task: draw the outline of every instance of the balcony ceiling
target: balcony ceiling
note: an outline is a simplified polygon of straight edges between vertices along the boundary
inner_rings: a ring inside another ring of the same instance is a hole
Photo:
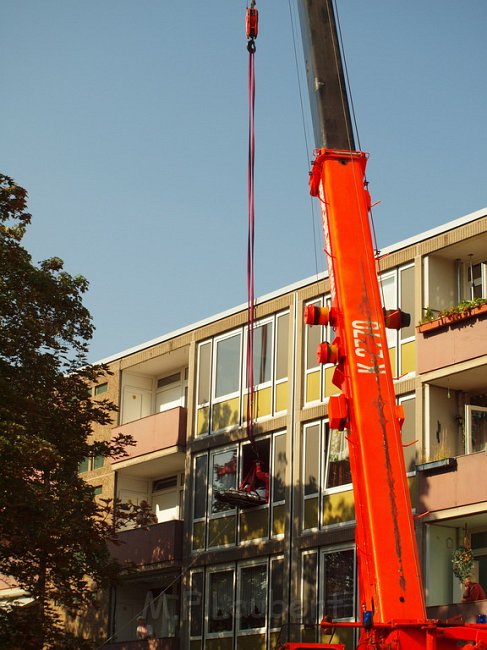
[[[164,455],[160,454],[157,458],[152,457],[146,460],[142,460],[143,457],[139,457],[122,462],[114,468],[118,476],[127,476],[145,479],[146,480],[154,480],[184,471],[185,463],[185,452],[176,452]]]
[[[432,524],[436,526],[452,527],[464,529],[466,523],[467,524],[469,532],[484,531],[487,529],[487,512],[482,512],[482,513],[449,519],[435,520],[428,521],[428,524]]]
[[[475,263],[482,261],[486,261],[487,257],[487,232],[485,232],[442,249],[433,253],[434,256],[452,260],[460,259],[464,262],[469,262],[471,254],[472,256],[472,262]]]
[[[133,372],[147,375],[156,376],[167,375],[189,365],[189,346],[184,346],[168,353],[158,355],[153,358],[135,365],[124,368],[125,372]]]
[[[485,364],[477,367],[471,368],[462,372],[452,373],[444,376],[440,378],[436,378],[428,382],[430,384],[452,390],[456,390],[467,393],[475,393],[480,394],[487,393],[487,378],[485,368]]]

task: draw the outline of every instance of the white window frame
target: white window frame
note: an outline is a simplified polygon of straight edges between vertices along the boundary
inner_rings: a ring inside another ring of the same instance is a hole
[[[283,597],[285,593],[286,575],[285,556],[282,554],[269,557],[268,570],[268,579],[267,602],[267,617],[266,621],[270,631],[272,632],[281,630],[282,626],[278,627],[270,627],[272,619],[271,610],[271,601],[272,571],[272,567],[273,563],[278,561],[283,562],[283,574],[282,578],[283,586]],[[286,608],[284,607],[282,618],[284,626]]]
[[[325,600],[325,556],[344,551],[353,551],[353,597],[352,616],[333,619],[337,621],[348,622],[354,620],[357,612],[357,594],[358,590],[357,579],[357,555],[355,545],[350,543],[345,543],[339,545],[319,548],[319,559],[318,564],[319,582],[318,605],[318,616],[319,618],[325,614],[324,610]]]
[[[213,339],[212,354],[212,362],[211,366],[212,370],[211,385],[211,394],[212,404],[220,403],[240,396],[242,387],[243,343],[242,328],[230,331]],[[218,344],[223,341],[237,336],[240,336],[240,350],[238,374],[238,379],[239,385],[237,390],[218,397],[216,397],[217,373]]]
[[[305,407],[310,407],[328,401],[329,396],[324,396],[325,392],[325,383],[326,369],[336,365],[332,363],[321,364],[317,362],[316,365],[309,369],[305,368],[308,356],[308,338],[305,332],[304,341],[303,376],[304,376],[303,397],[303,402]],[[316,372],[317,367],[319,370],[319,382],[320,390],[319,399],[308,402],[306,400],[306,380],[308,375]],[[312,326],[320,329],[320,343],[325,342],[332,343],[335,337],[335,330],[329,322],[327,326],[317,325]],[[304,303],[305,307],[309,305],[316,305],[323,309],[323,305],[330,310],[332,301],[330,292],[321,297],[312,299]]]
[[[486,299],[487,295],[487,261],[482,261],[469,264],[471,263],[467,264],[467,300],[475,300],[473,293],[474,293],[474,285],[472,281],[469,277],[474,266],[480,265],[480,277],[481,297]]]
[[[401,405],[405,402],[411,400],[416,400],[416,393],[412,392],[401,395],[397,396],[397,405]],[[412,470],[410,471],[406,471],[406,476],[411,477],[416,475],[416,470]],[[421,441],[417,438],[415,442],[416,443],[418,451],[420,450]],[[417,460],[419,457],[419,452],[417,455]],[[417,404],[416,407],[417,409]]]
[[[227,446],[210,450],[209,456],[208,475],[208,488],[209,486],[208,494],[207,511],[208,519],[216,519],[231,515],[235,515],[237,510],[235,506],[227,509],[223,512],[215,513],[212,512],[213,496],[213,484],[214,462],[215,455],[236,450],[237,464],[235,478],[236,487],[238,487],[238,478],[240,475],[240,458],[239,447],[238,443],[233,445]],[[210,547],[214,549],[218,547]]]
[[[318,420],[305,423],[303,426],[303,450],[301,466],[302,485],[303,483],[302,494],[303,512],[302,519],[303,531],[310,532],[315,532],[319,530],[322,519],[321,511],[319,512],[318,521],[317,526],[310,528],[304,528],[304,523],[305,501],[316,498],[318,499],[318,507],[321,510],[323,505],[323,498],[321,492],[319,483],[322,479],[323,463],[323,433],[322,422]],[[317,491],[307,495],[305,493],[304,479],[306,470],[306,454],[304,453],[306,450],[306,438],[308,433],[308,429],[318,426],[318,438],[319,452],[318,477],[317,475],[318,482]]]
[[[193,536],[194,523],[204,523],[206,524],[207,520],[209,504],[209,454],[206,452],[194,455],[192,469],[193,473],[192,490],[191,526],[192,536]],[[196,464],[199,458],[206,458],[206,475],[205,488],[204,492],[206,496],[204,513],[202,517],[194,517],[196,486],[195,482],[196,472]],[[207,547],[208,526],[206,525],[205,530],[204,548]],[[196,550],[192,550],[193,553],[200,552],[200,548]]]
[[[275,314],[275,321],[273,331],[274,331],[273,336],[274,341],[273,350],[273,376],[274,382],[272,410],[274,416],[287,412],[287,408],[278,412],[277,408],[277,386],[289,381],[289,363],[287,370],[287,376],[277,379],[278,342],[278,333],[281,327],[279,323],[280,319],[286,316],[291,320],[289,310],[286,311]],[[288,349],[294,345],[294,341],[291,340],[291,335],[289,329],[289,322],[288,324]]]
[[[255,335],[255,330],[264,325],[271,324],[271,354],[270,365],[271,375],[270,379],[261,383],[254,383],[254,391],[261,390],[272,386],[274,382],[275,362],[275,325],[274,318],[272,315],[271,317],[260,320],[254,323],[253,331]],[[243,372],[243,385],[244,389],[243,394],[247,395],[249,391],[247,384],[247,374],[246,359],[244,363],[244,353],[241,357]],[[244,328],[244,342],[243,351],[247,351],[248,332],[247,328]],[[254,377],[254,382],[256,381],[255,375]]]
[[[320,596],[322,587],[320,583],[320,558],[319,549],[316,548],[302,551],[300,560],[301,562],[300,573],[301,571],[300,580],[300,591],[301,613],[301,619],[304,614],[303,608],[304,598],[304,586],[305,586],[303,573],[304,563],[304,557],[310,555],[316,555],[316,562],[317,570],[315,576],[314,586],[316,597],[314,619],[314,624],[317,624],[317,619],[321,618],[318,609],[320,605]]]
[[[265,633],[267,629],[269,602],[269,563],[267,558],[263,560],[265,561],[256,559],[251,561],[238,563],[237,569],[238,573],[238,595],[237,604],[241,604],[243,600],[242,595],[242,572],[244,569],[258,566],[261,567],[265,567],[267,579],[265,595],[266,600],[263,614],[264,616],[264,625],[258,628],[242,629],[240,627],[240,607],[235,607],[235,617],[236,625],[235,629],[238,636],[244,636],[261,634]]]
[[[201,635],[195,636],[191,635],[192,615],[193,609],[191,605],[191,599],[188,608],[188,620],[189,618],[188,626],[189,636],[190,640],[198,640],[202,639],[205,632],[206,623],[207,619],[205,608],[206,608],[206,573],[204,569],[190,570],[190,577],[189,581],[190,589],[190,600],[193,596],[192,587],[192,583],[193,575],[197,574],[201,574],[203,577],[203,592],[201,595],[202,601],[202,619],[201,623],[202,627],[201,631]]]
[[[210,338],[209,340],[203,341],[198,344],[197,353],[197,374],[196,383],[195,398],[196,412],[201,408],[209,407],[211,402],[212,386],[212,370],[213,342]],[[209,387],[210,399],[209,401],[198,403],[198,397],[200,382],[200,367],[201,351],[206,345],[210,345],[210,350]]]
[[[285,505],[286,501],[286,494],[282,500],[274,501],[274,487],[275,465],[275,451],[276,447],[275,442],[277,437],[286,436],[288,430],[282,430],[272,434],[271,438],[270,459],[270,465],[269,472],[270,470],[269,497],[269,502],[271,505],[271,515],[269,533],[269,537],[275,539],[280,539],[284,538],[285,534],[281,533],[274,535],[273,533],[274,515],[274,507]],[[284,483],[284,489],[286,493],[287,487]]]
[[[324,374],[323,364],[316,362],[316,365],[311,368],[307,368],[308,351],[308,337],[305,329],[311,326],[305,326],[304,336],[303,373],[304,382],[303,389],[303,403],[305,407],[313,406],[322,403]],[[308,375],[316,373],[318,368],[319,375],[319,396],[318,400],[306,401],[306,388]],[[304,307],[311,305],[315,305],[321,308],[323,307],[324,301],[323,297],[318,297],[305,302]],[[320,334],[320,341],[323,342],[326,328],[320,325],[313,325],[312,327],[319,328]]]
[[[196,389],[194,395],[194,403],[195,407],[194,412],[194,429],[196,438],[209,434],[211,430],[211,403],[212,395],[213,373],[213,339],[207,339],[207,340],[199,342],[197,348],[197,361],[196,384]],[[198,398],[201,374],[201,367],[200,363],[201,355],[201,350],[208,344],[210,348],[209,379],[209,400],[205,402],[199,403]],[[205,433],[198,433],[198,418],[200,410],[204,408],[208,408],[208,431]]]
[[[235,620],[235,608],[236,568],[234,564],[230,564],[228,565],[214,566],[207,569],[205,577],[205,595],[204,620],[205,638],[211,639],[227,637],[233,637],[236,629]],[[210,620],[210,609],[211,604],[210,599],[210,592],[211,574],[223,572],[231,572],[233,577],[233,598],[231,616],[232,614],[232,629],[229,631],[209,632]]]
[[[398,297],[399,288],[398,287],[399,281],[397,269],[395,268],[391,270],[380,274],[378,278],[381,301],[383,309],[397,309],[399,304]],[[388,349],[395,348],[396,350],[396,371],[399,375],[399,340],[398,331],[392,329],[386,328],[386,334]],[[383,283],[391,279],[393,280],[393,304],[385,304],[385,293]]]
[[[402,294],[402,290],[401,273],[415,267],[414,261],[413,262],[397,267],[398,280],[397,282],[398,300],[398,304],[401,309],[403,304]],[[412,335],[402,338],[402,330],[399,330],[399,337],[401,345],[415,339],[415,336],[414,331]],[[410,314],[412,322],[414,318],[414,314]]]
[[[487,414],[487,407],[480,406],[467,404],[465,407],[465,454],[480,453],[473,450],[472,437],[472,411],[478,411]],[[478,450],[485,453],[486,450]]]
[[[239,509],[237,538],[239,546],[244,547],[270,539],[271,535],[270,507],[271,499],[271,494],[269,494],[269,501],[264,504],[252,507],[252,511],[264,510],[268,510],[268,535],[264,537],[245,540],[241,539],[240,515],[243,509]],[[243,449],[251,445],[250,441],[243,441],[239,446],[239,452],[238,456],[239,460],[237,487],[243,479]],[[271,492],[272,475],[271,471],[273,448],[272,440],[273,436],[271,435],[259,438],[259,442],[265,440],[269,440],[269,492]]]
[[[332,429],[329,427],[329,423],[327,419],[321,421],[321,433],[322,439],[321,446],[322,452],[321,456],[322,462],[322,472],[321,477],[323,489],[322,490],[322,497],[320,518],[321,520],[324,504],[324,498],[329,495],[352,490],[353,485],[352,482],[344,484],[339,486],[328,488],[327,484],[329,473],[329,465],[330,443]],[[343,437],[347,445],[347,432],[345,429],[343,432],[339,432]],[[348,453],[348,459],[350,459],[350,453]]]

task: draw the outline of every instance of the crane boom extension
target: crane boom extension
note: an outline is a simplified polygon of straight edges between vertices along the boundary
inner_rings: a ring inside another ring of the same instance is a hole
[[[356,623],[326,623],[326,627],[356,627],[361,629],[360,650],[453,650],[460,643],[469,642],[464,648],[487,650],[487,625],[450,625],[427,619],[401,438],[402,410],[397,406],[386,336],[384,311],[382,306],[369,221],[370,199],[365,182],[366,154],[354,150],[350,118],[332,4],[332,0],[299,0],[305,47],[310,43],[310,54],[307,58],[315,126],[319,144],[326,147],[317,150],[310,178],[311,195],[320,197],[324,238],[330,279],[331,309],[323,311],[317,321],[308,311],[305,318],[308,324],[330,322],[337,334],[332,346],[325,344],[322,362],[332,362],[336,365],[333,381],[341,390],[341,394],[329,398],[328,413],[330,428],[347,430],[355,503],[360,616]],[[290,644],[287,650],[305,649],[306,644]],[[340,644],[325,644],[322,648],[341,648]]]
[[[299,12],[313,125],[316,146],[342,150],[354,150],[355,146],[351,119],[335,17],[331,0],[298,0]]]

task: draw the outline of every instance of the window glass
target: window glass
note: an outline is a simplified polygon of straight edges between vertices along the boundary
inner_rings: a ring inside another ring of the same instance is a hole
[[[86,457],[79,463],[78,468],[78,472],[81,473],[87,472],[89,468],[89,461],[88,457]]]
[[[272,494],[273,494],[273,502],[277,502],[284,501],[286,493],[285,486],[285,477],[287,464],[286,449],[286,434],[279,434],[274,436],[274,462]]]
[[[411,318],[410,325],[401,329],[401,340],[415,335],[415,329],[416,321],[414,309],[415,304],[414,289],[414,267],[412,266],[400,271],[401,310],[409,314]]]
[[[482,264],[478,263],[468,267],[468,280],[470,287],[470,299],[473,300],[477,298],[481,298],[483,293],[482,288]]]
[[[269,473],[270,447],[270,438],[256,441],[256,449],[250,444],[244,444],[242,447],[241,480],[242,482],[248,475],[255,466],[255,463],[258,459],[262,464],[262,471]],[[265,482],[256,478],[254,486],[255,489],[262,497],[265,493]]]
[[[98,469],[104,466],[105,457],[100,455],[98,455],[93,457],[92,462],[92,469]]]
[[[317,617],[317,578],[318,574],[317,559],[317,554],[313,552],[304,554],[302,558],[302,574],[303,614],[302,619],[303,623],[311,624],[315,625]]]
[[[288,376],[288,363],[289,341],[289,314],[285,314],[277,318],[277,334],[276,357],[276,380],[282,379]]]
[[[211,351],[211,342],[207,342],[199,346],[198,378],[198,383],[197,404],[200,405],[209,403],[210,399],[210,373]]]
[[[94,486],[93,489],[93,493],[94,497],[100,496],[102,493],[102,486]]]
[[[395,275],[389,275],[379,279],[381,295],[383,302],[383,307],[386,309],[397,309],[396,279]],[[396,345],[397,339],[397,331],[386,328],[386,332],[388,347],[392,347]]]
[[[331,344],[334,340],[336,336],[336,333],[332,326],[329,324],[326,329],[326,340]],[[331,297],[326,297],[325,299],[325,303],[326,307],[330,310],[332,305]]]
[[[266,617],[267,587],[267,569],[266,565],[257,565],[259,566],[245,567],[241,569],[240,580],[240,618],[239,625],[241,630],[260,628],[265,627]]]
[[[216,371],[215,394],[216,399],[239,391],[241,338],[241,334],[239,333],[230,337],[221,340],[216,343]]]
[[[190,637],[199,637],[202,635],[203,621],[203,600],[204,578],[203,572],[192,573],[191,580],[190,611]]]
[[[233,448],[225,451],[214,453],[212,457],[212,506],[211,511],[213,515],[235,509],[232,505],[218,501],[215,496],[217,492],[224,491],[232,488],[236,488],[237,466],[237,449]]]
[[[170,375],[171,376],[162,377],[157,380],[157,388],[162,388],[170,386],[171,384],[180,383],[181,379],[181,374],[182,373],[178,372]]]
[[[254,329],[253,336],[253,358],[254,386],[268,382],[272,379],[272,323],[268,322],[258,326]]]
[[[205,518],[206,508],[207,482],[207,455],[199,456],[195,459],[194,493],[194,519]]]
[[[467,413],[470,418],[471,450],[473,452],[479,452],[487,450],[487,409],[480,407],[471,406]]]
[[[324,554],[324,614],[328,615],[335,619],[352,618],[354,613],[354,551],[350,549],[338,551]]]
[[[271,560],[270,566],[271,570],[270,585],[270,606],[269,610],[270,624],[270,629],[279,629],[282,627],[284,619],[284,596],[283,583],[284,561],[282,558]]]
[[[320,424],[315,424],[305,428],[304,463],[304,492],[305,496],[317,494],[319,490],[320,445]]]
[[[153,481],[152,486],[152,492],[157,492],[177,487],[178,483],[178,476],[170,476],[172,477],[167,477]]]
[[[94,393],[95,395],[99,395],[104,393],[108,391],[108,383],[105,382],[96,386],[95,385]]]
[[[327,423],[328,452],[327,457],[326,479],[325,484],[327,489],[349,484],[352,482],[351,475],[349,457],[348,442],[346,437],[347,432],[329,428]]]
[[[208,623],[208,631],[211,633],[233,631],[233,571],[227,570],[225,571],[213,572],[209,574]]]

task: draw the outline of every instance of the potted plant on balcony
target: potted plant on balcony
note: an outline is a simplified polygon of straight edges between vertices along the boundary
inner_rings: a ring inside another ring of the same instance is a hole
[[[424,317],[417,326],[417,331],[423,334],[455,323],[479,316],[484,313],[487,313],[487,298],[478,298],[473,300],[463,301],[457,305],[440,311],[434,310],[430,307],[426,308]]]

